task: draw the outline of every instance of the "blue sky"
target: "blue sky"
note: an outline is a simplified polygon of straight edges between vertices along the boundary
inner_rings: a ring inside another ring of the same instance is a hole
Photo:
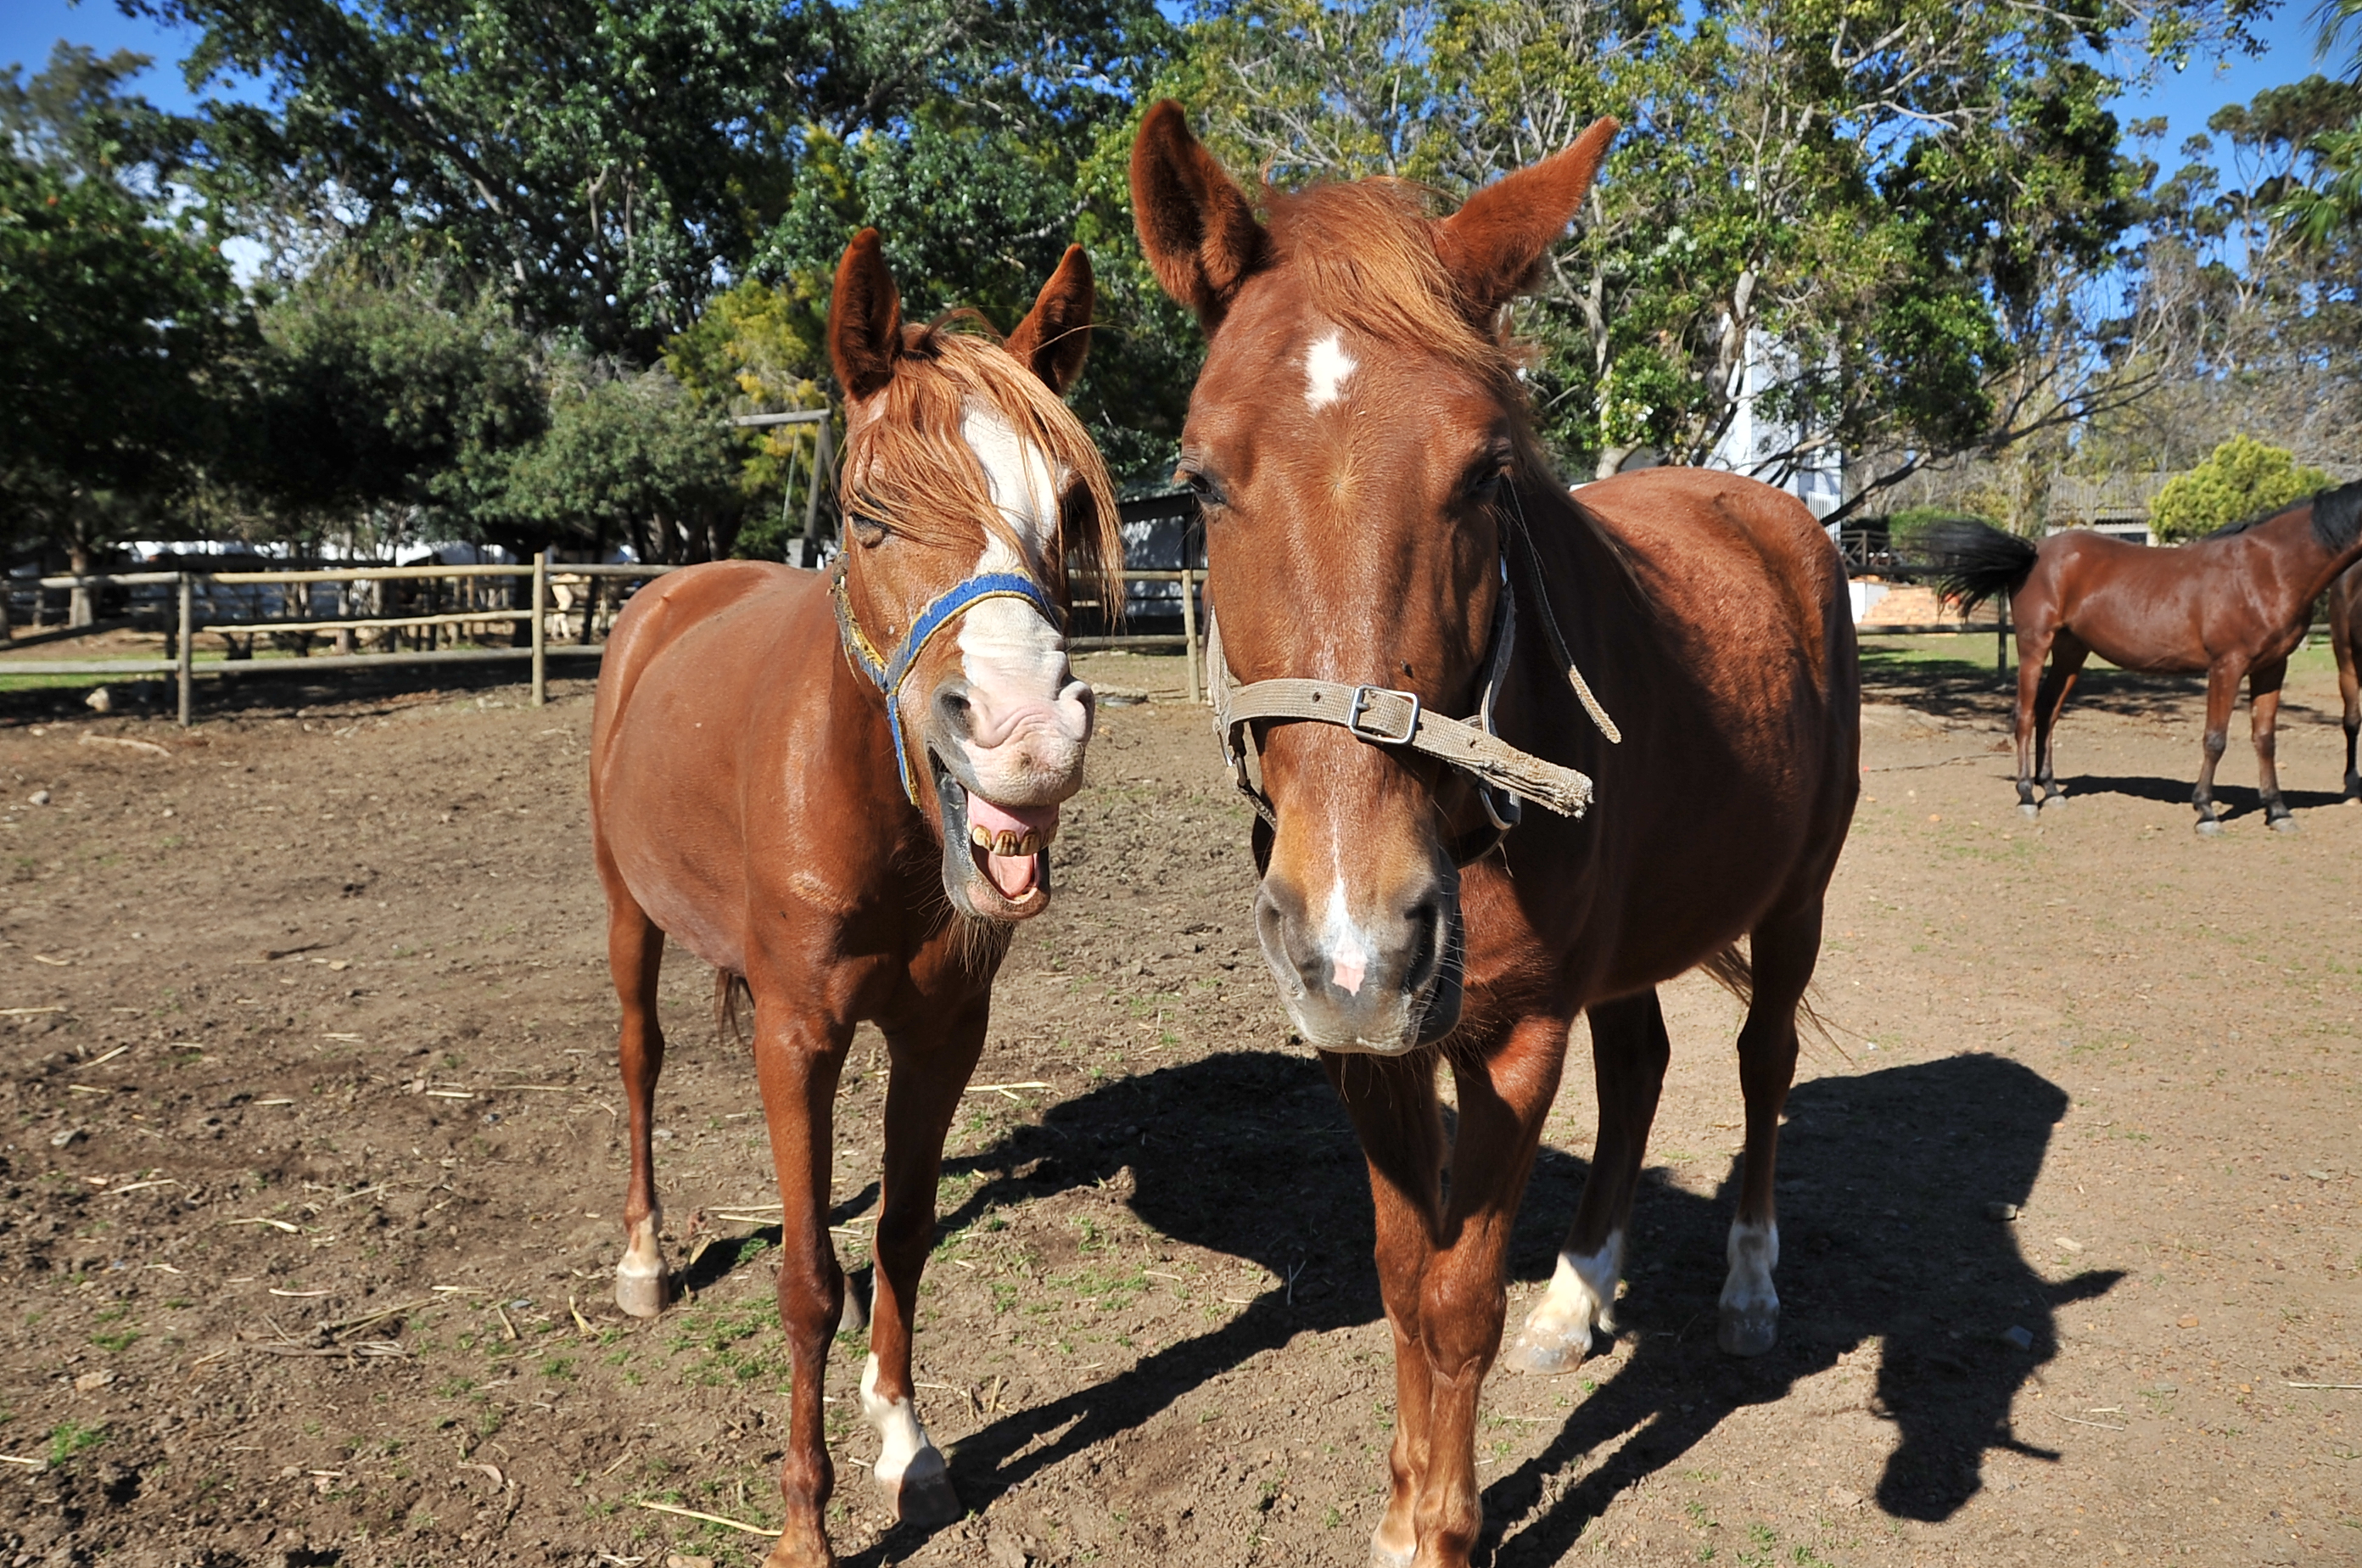
[[[104,54],[124,47],[157,57],[157,63],[138,84],[151,100],[165,108],[184,109],[192,105],[178,68],[193,38],[190,32],[122,16],[109,0],[0,0],[0,68],[13,62],[38,71],[59,38],[90,45]],[[2176,151],[2185,137],[2202,130],[2209,115],[2227,103],[2246,101],[2260,88],[2297,80],[2313,70],[2311,0],[2296,0],[2258,29],[2271,46],[2264,56],[2219,63],[2195,60],[2182,73],[2167,72],[2152,90],[2121,100],[2116,108],[2125,121],[2164,114],[2172,127],[2161,149],[2168,169],[2177,166]]]

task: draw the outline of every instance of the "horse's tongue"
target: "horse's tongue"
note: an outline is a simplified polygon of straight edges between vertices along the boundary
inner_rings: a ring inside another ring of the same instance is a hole
[[[1058,806],[1006,808],[972,792],[967,796],[967,815],[972,827],[982,828],[997,838],[1006,832],[1022,835],[1030,832],[1045,845],[1054,834],[1060,815]],[[987,851],[982,856],[988,875],[1003,896],[1013,900],[1022,897],[1035,886],[1039,863],[1037,855],[1005,856]]]

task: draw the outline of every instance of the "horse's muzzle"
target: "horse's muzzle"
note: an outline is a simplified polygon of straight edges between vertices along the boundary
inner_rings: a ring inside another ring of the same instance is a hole
[[[1385,906],[1382,913],[1355,915],[1347,909],[1341,887],[1330,889],[1324,906],[1315,910],[1289,880],[1267,875],[1258,892],[1254,911],[1259,940],[1292,1021],[1305,1042],[1319,1050],[1393,1055],[1432,1043],[1457,1026],[1462,1005],[1464,934],[1455,878],[1440,877]]]

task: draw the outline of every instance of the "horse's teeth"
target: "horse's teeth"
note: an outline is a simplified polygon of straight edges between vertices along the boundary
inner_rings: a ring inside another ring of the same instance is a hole
[[[971,824],[970,836],[972,845],[989,853],[994,850],[995,841],[992,832],[980,824]]]

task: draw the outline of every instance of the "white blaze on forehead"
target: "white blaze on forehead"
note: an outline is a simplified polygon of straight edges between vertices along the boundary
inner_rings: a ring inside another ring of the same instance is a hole
[[[1312,344],[1306,358],[1308,407],[1316,412],[1342,398],[1344,381],[1358,369],[1357,362],[1343,348],[1341,333],[1333,329]]]
[[[1332,883],[1320,937],[1321,948],[1330,957],[1335,985],[1349,995],[1359,995],[1375,944],[1351,916],[1341,878]]]
[[[1059,537],[1059,484],[1047,455],[1022,436],[995,411],[972,404],[963,417],[962,436],[983,469],[991,501],[1009,528],[1025,547],[1022,559],[999,534],[989,533],[975,569],[977,573],[1017,573],[1038,578]],[[966,678],[976,691],[999,702],[1054,701],[1071,679],[1062,634],[1032,605],[1021,600],[1003,598],[978,602],[963,616],[958,635]]]

